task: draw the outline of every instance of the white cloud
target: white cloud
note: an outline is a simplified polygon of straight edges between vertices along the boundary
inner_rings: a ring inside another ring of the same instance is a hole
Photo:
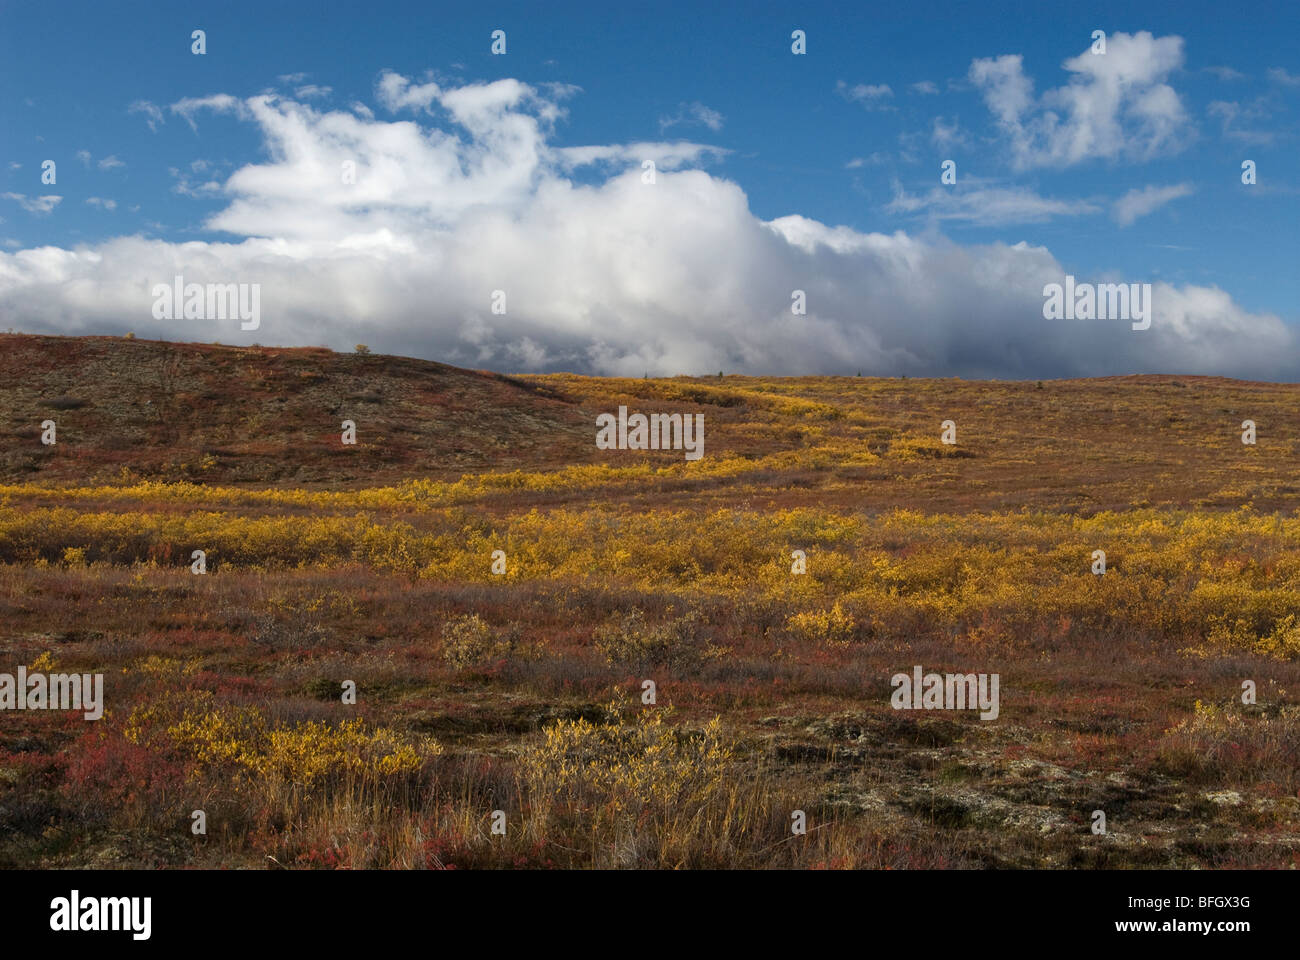
[[[754,215],[739,185],[690,165],[717,155],[695,145],[666,145],[683,164],[643,184],[635,144],[558,149],[551,143],[556,105],[517,80],[440,89],[428,99],[400,77],[388,89],[406,108],[437,110],[440,126],[406,117],[386,122],[266,95],[222,107],[260,132],[265,157],[237,168],[219,186],[227,201],[204,225],[235,240],[171,242],[136,235],[64,249],[52,245],[0,253],[0,313],[23,317],[26,330],[63,333],[136,331],[139,336],[212,342],[353,345],[478,367],[576,370],[630,375],[726,370],[788,373],[847,372],[1037,377],[1149,372],[1208,373],[1278,379],[1300,375],[1296,335],[1275,315],[1245,311],[1218,288],[1156,284],[1152,329],[1135,333],[1125,321],[1043,321],[1043,286],[1068,272],[1046,248],[1022,243],[959,246],[936,234],[864,232],[792,215],[765,222]],[[180,274],[191,282],[255,282],[261,284],[262,329],[241,333],[237,321],[153,321],[151,287]],[[808,316],[790,317],[790,291],[807,291]],[[988,214],[999,198],[986,190],[984,199],[956,201]],[[490,313],[492,290],[508,292],[507,316]],[[1023,213],[1049,201],[1022,196],[1003,200]],[[356,184],[342,184],[338,171],[345,158],[357,162]],[[592,165],[580,183],[568,174],[582,162]]]
[[[165,124],[164,114],[159,106],[147,100],[136,100],[128,108],[128,114],[139,113],[144,114],[148,125],[151,131],[155,131],[159,125]]]
[[[76,155],[86,168],[89,168],[92,161],[92,156],[90,152],[84,149],[77,151]]]
[[[410,80],[392,71],[385,71],[378,80],[376,92],[379,102],[392,113],[407,108],[429,109],[430,105],[441,97],[441,91],[438,85],[432,82],[420,85],[413,85]]]
[[[886,84],[869,85],[861,84],[850,86],[843,81],[838,81],[836,89],[841,97],[851,102],[861,103],[867,110],[890,110],[895,109],[886,102],[893,97],[892,88]]]
[[[1256,122],[1269,119],[1270,113],[1264,102],[1264,98],[1257,98],[1254,102],[1244,105],[1236,101],[1212,101],[1207,108],[1207,114],[1221,118],[1222,124],[1222,133],[1225,138],[1248,144],[1265,145],[1273,143],[1276,135],[1272,130],[1244,129],[1239,126],[1239,121]]]
[[[1205,71],[1213,74],[1221,80],[1227,82],[1236,81],[1244,79],[1246,75],[1228,66],[1211,66],[1204,68]]]
[[[1272,68],[1268,70],[1268,76],[1274,82],[1286,86],[1300,86],[1300,75],[1291,74],[1283,68]]]
[[[16,201],[27,212],[38,215],[49,214],[62,199],[59,195],[47,195],[36,197],[29,197],[23,194],[9,192],[0,194],[0,198]]]
[[[673,142],[636,142],[632,144],[558,148],[550,152],[551,158],[561,170],[570,171],[586,166],[624,167],[641,165],[644,160],[654,160],[657,169],[671,170],[725,156],[729,150],[683,141]]]
[[[313,84],[308,84],[303,86],[299,86],[295,91],[295,95],[300,99],[327,98],[332,92],[333,87]]]
[[[973,60],[968,79],[981,91],[986,103],[1011,146],[1017,168],[1072,165],[1095,159],[1144,160],[1185,149],[1193,133],[1178,93],[1164,81],[1183,64],[1183,40],[1175,35],[1156,39],[1146,31],[1131,35],[1116,31],[1109,39],[1106,54],[1096,55],[1088,51],[1063,62],[1071,81],[1034,98],[1032,81],[1024,75],[1022,56],[1011,55]]]
[[[100,170],[108,170],[127,166],[124,162],[119,160],[115,155],[111,155],[100,160],[97,165]]]
[[[722,114],[697,101],[688,104],[684,103],[680,105],[677,113],[671,116],[660,117],[659,124],[661,132],[672,126],[680,124],[699,124],[707,127],[714,132],[720,131],[725,120]]]
[[[1027,188],[1004,188],[984,186],[975,181],[966,181],[970,186],[936,186],[924,195],[909,195],[896,183],[894,199],[885,207],[889,213],[919,215],[938,220],[960,221],[983,226],[990,226],[1044,222],[1058,216],[1075,216],[1096,213],[1099,209],[1095,204],[1082,200],[1060,200],[1042,197]]]
[[[1116,222],[1122,227],[1128,227],[1138,219],[1147,215],[1174,200],[1189,195],[1195,191],[1189,182],[1175,185],[1160,187],[1152,185],[1143,188],[1130,190],[1114,203],[1112,214]]]
[[[195,198],[213,197],[222,191],[222,184],[215,180],[193,182],[187,173],[174,167],[168,167],[168,174],[177,181],[172,188],[174,193]],[[203,174],[207,172],[209,167],[208,163],[202,159],[191,162],[191,171],[198,174]]]
[[[915,93],[923,95],[937,95],[940,91],[935,83],[927,80],[914,83],[909,88]]]
[[[171,111],[183,117],[193,130],[197,131],[194,115],[201,110],[211,110],[218,113],[232,113],[242,116],[244,109],[243,102],[230,95],[224,94],[218,94],[205,97],[195,98],[184,98],[170,106]]]
[[[935,147],[942,149],[965,146],[968,140],[968,134],[962,128],[958,119],[954,117],[951,122],[947,122],[943,117],[935,117],[932,124],[931,141]]]
[[[88,197],[85,202],[89,205],[96,206],[108,211],[112,211],[116,209],[117,205],[116,201],[112,199],[107,199],[96,197]]]

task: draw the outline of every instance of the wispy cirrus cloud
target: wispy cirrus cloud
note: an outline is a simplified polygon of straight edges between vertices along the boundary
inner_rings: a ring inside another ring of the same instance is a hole
[[[1205,72],[1211,73],[1221,80],[1227,82],[1232,82],[1245,79],[1245,74],[1237,70],[1227,66],[1211,66],[1203,68]]]
[[[967,180],[963,186],[935,187],[923,194],[909,194],[895,181],[894,197],[886,207],[889,213],[919,216],[938,221],[957,221],[980,226],[998,226],[1012,224],[1042,223],[1056,217],[1070,217],[1097,213],[1100,209],[1095,203],[1085,200],[1069,200],[1044,197],[1025,187],[1004,187],[984,185],[979,181]]]
[[[660,117],[659,124],[661,132],[673,126],[683,124],[695,124],[704,126],[715,132],[720,131],[724,123],[724,118],[722,114],[698,102],[680,104],[675,115]]]
[[[1122,227],[1130,226],[1139,219],[1152,213],[1176,199],[1190,195],[1195,191],[1190,182],[1166,186],[1149,186],[1129,191],[1113,203],[1112,214],[1115,221]]]
[[[1243,104],[1237,101],[1212,101],[1207,108],[1207,114],[1221,120],[1221,132],[1225,138],[1246,144],[1265,145],[1273,143],[1276,138],[1276,131],[1269,129],[1261,129],[1256,125],[1269,119],[1270,111],[1265,104],[1264,98],[1257,98],[1254,102]],[[1242,127],[1242,123],[1253,124],[1249,127]]]
[[[156,132],[157,128],[165,123],[165,117],[161,108],[149,100],[135,100],[128,108],[128,114],[143,114],[151,131]]]
[[[49,213],[63,200],[62,196],[56,195],[31,196],[14,192],[0,193],[0,197],[17,202],[21,208],[29,213],[37,215],[44,215]]]
[[[208,110],[218,113],[230,113],[241,114],[246,108],[244,102],[229,94],[216,94],[204,97],[184,98],[170,105],[170,110],[184,119],[193,130],[197,132],[197,124],[194,118],[199,111]]]

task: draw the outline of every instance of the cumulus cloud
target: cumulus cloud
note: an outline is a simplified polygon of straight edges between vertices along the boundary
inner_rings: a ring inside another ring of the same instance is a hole
[[[1190,183],[1184,183],[1165,187],[1151,186],[1128,191],[1114,203],[1112,214],[1116,222],[1122,227],[1128,227],[1138,219],[1148,215],[1171,201],[1191,194],[1195,190]]]
[[[1190,142],[1192,127],[1178,94],[1165,80],[1183,64],[1183,40],[1176,36],[1156,38],[1144,31],[1131,35],[1118,32],[1109,37],[1106,54],[1093,54],[1090,49],[1064,62],[1063,67],[1072,74],[1068,83],[1035,98],[1032,80],[1024,74],[1022,56],[1010,55],[973,60],[968,79],[977,87],[1011,147],[1015,165],[1020,169],[1048,166],[1062,167],[1097,159],[1145,160],[1160,154],[1178,152]]]
[[[716,371],[1036,377],[1151,372],[1206,373],[1282,379],[1300,372],[1295,336],[1276,315],[1247,312],[1218,288],[1155,284],[1152,328],[1136,333],[1126,321],[1045,321],[1042,289],[1070,272],[1046,248],[1025,243],[958,245],[937,234],[865,232],[793,215],[762,221],[739,185],[698,166],[713,155],[697,145],[670,145],[681,164],[645,183],[636,145],[556,148],[553,127],[561,112],[554,98],[516,80],[446,87],[386,74],[376,96],[400,115],[385,121],[263,94],[242,100],[203,98],[261,133],[264,158],[237,168],[219,186],[226,201],[203,225],[234,240],[174,242],[131,235],[69,249],[49,246],[0,253],[0,317],[34,332],[93,333],[135,331],[139,336],[239,343],[322,344],[343,350],[363,341],[376,350],[507,370],[570,370],[629,375]],[[242,333],[236,320],[153,320],[151,288],[180,274],[190,283],[260,283],[261,329]],[[791,315],[791,291],[806,291],[808,315]],[[1080,277],[1083,281],[1144,282],[1148,276]],[[491,313],[496,290],[506,293],[506,314]],[[355,184],[339,176],[348,161],[355,163]],[[204,107],[175,111],[188,119]]]
[[[85,202],[89,205],[98,207],[108,211],[112,211],[116,209],[117,205],[116,201],[110,198],[101,198],[92,196],[87,198]]]
[[[385,71],[380,77],[376,91],[379,102],[391,112],[395,112],[408,108],[427,110],[435,100],[440,99],[441,91],[437,83],[414,84],[407,78],[392,71]]]

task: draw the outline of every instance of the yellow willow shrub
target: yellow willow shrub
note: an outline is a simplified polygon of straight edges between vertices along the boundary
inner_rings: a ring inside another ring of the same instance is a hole
[[[123,732],[129,741],[172,749],[195,766],[195,772],[223,772],[254,780],[270,776],[309,786],[329,777],[347,774],[370,774],[383,776],[416,772],[430,758],[442,752],[439,744],[429,737],[406,738],[384,727],[369,727],[360,719],[349,719],[333,725],[308,721],[291,726],[271,726],[257,708],[218,703],[207,691],[167,697],[134,709]]]
[[[209,692],[194,693],[166,695],[154,701],[134,708],[125,725],[124,735],[131,742],[158,746],[178,751],[184,759],[195,764],[198,770],[233,768],[238,772],[261,772],[261,751],[267,735],[267,721],[256,708],[218,704]]]
[[[1254,646],[1257,653],[1278,659],[1293,659],[1300,658],[1300,625],[1295,614],[1290,614],[1276,621],[1269,635],[1260,638]]]
[[[378,524],[365,513],[350,517],[314,516],[243,517],[213,512],[196,512],[177,515],[136,513],[81,513],[63,508],[0,512],[0,556],[31,562],[41,555],[61,557],[71,541],[89,559],[122,563],[158,559],[188,563],[193,548],[207,551],[209,565],[328,566],[357,561],[383,569],[405,570],[434,561],[442,551],[436,536],[420,534],[405,522]]]
[[[852,640],[856,625],[855,621],[837,601],[830,610],[811,613],[799,613],[790,617],[787,622],[787,627],[796,639],[811,643],[821,643],[841,647],[846,646]]]
[[[58,662],[51,652],[47,650],[43,652],[34,660],[29,668],[29,672],[47,672],[57,669]]]
[[[554,576],[569,574],[598,573],[601,556],[596,546],[617,537],[619,529],[630,521],[611,513],[563,511],[541,512],[534,508],[523,514],[510,518],[505,533],[507,555],[517,559],[519,570],[527,570],[529,575]],[[491,549],[491,541],[483,540],[478,550]]]
[[[192,676],[200,670],[202,664],[201,660],[186,661],[152,654],[135,663],[134,669],[146,675],[160,680],[172,682],[178,681],[187,676]]]
[[[623,817],[634,817],[653,830],[677,818],[694,816],[719,796],[730,772],[735,747],[724,735],[718,717],[697,731],[678,730],[665,723],[666,709],[653,709],[640,712],[634,725],[618,719],[594,725],[585,719],[559,722],[545,729],[542,742],[526,750],[519,760],[533,816],[543,817],[556,808],[576,813],[595,807],[594,829],[598,831]]]
[[[825,511],[805,508],[796,508],[778,512],[765,519],[774,540],[784,539],[804,545],[826,546],[851,542],[860,536],[864,528],[864,520],[860,516],[829,513]]]
[[[1187,604],[1192,614],[1205,625],[1209,640],[1231,646],[1253,646],[1259,639],[1277,635],[1279,623],[1300,613],[1300,595],[1288,589],[1253,590],[1248,584],[1201,582],[1190,594]]]
[[[330,726],[322,722],[305,722],[290,728],[278,728],[270,732],[265,751],[263,769],[290,782],[311,785],[325,778],[344,773],[386,776],[408,774],[418,771],[427,759],[441,752],[441,748],[433,741],[426,738],[417,744],[402,741],[396,733],[383,727],[368,729],[361,719],[352,719]]]
[[[0,560],[60,564],[66,555],[88,562],[188,564],[192,549],[207,550],[209,567],[327,567],[359,563],[379,570],[459,582],[488,582],[493,549],[507,551],[507,580],[545,579],[658,590],[691,590],[734,598],[758,596],[796,613],[818,614],[838,599],[849,609],[872,611],[872,618],[941,627],[1009,618],[1016,630],[1041,629],[1033,620],[1066,615],[1082,629],[1122,629],[1139,636],[1167,634],[1186,641],[1287,656],[1293,642],[1284,618],[1300,612],[1300,521],[1239,511],[1210,515],[1148,509],[1083,517],[1028,512],[953,516],[897,511],[873,517],[827,509],[801,508],[781,511],[660,509],[634,513],[610,508],[538,510],[497,515],[462,507],[422,511],[416,523],[377,513],[258,515],[196,510],[182,513],[89,511],[47,506],[19,509],[0,506]],[[1103,578],[1090,574],[1092,550],[1106,550],[1108,570]],[[791,550],[807,553],[807,575],[791,574]]]
[[[127,485],[83,487],[50,487],[38,484],[0,485],[0,497],[39,498],[46,500],[124,502],[132,501],[201,504],[244,505],[278,505],[308,507],[316,509],[354,506],[369,499],[377,506],[387,488],[349,492],[310,491],[299,489],[266,489],[260,490],[196,484],[186,481],[171,482],[142,481]]]
[[[393,486],[347,491],[319,491],[270,488],[257,490],[176,482],[147,481],[126,486],[48,487],[36,484],[0,485],[0,497],[68,501],[203,504],[213,506],[281,506],[308,509],[316,512],[383,509],[423,512],[457,504],[468,504],[494,495],[513,492],[578,491],[650,485],[659,480],[700,479],[728,479],[751,473],[817,465],[831,467],[847,458],[863,464],[877,459],[864,448],[841,443],[831,446],[775,452],[759,458],[711,455],[699,461],[636,461],[620,467],[606,464],[578,464],[554,470],[536,471],[517,470],[464,475],[455,482],[415,479]]]

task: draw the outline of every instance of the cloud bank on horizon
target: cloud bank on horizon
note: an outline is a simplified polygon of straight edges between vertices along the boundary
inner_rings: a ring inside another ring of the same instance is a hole
[[[198,131],[218,116],[257,130],[262,154],[219,178],[200,160],[174,190],[222,201],[202,228],[234,239],[167,240],[134,233],[76,245],[37,245],[0,253],[0,319],[29,333],[134,333],[141,338],[353,347],[507,371],[571,371],[633,376],[697,373],[924,375],[1023,378],[1149,373],[1209,374],[1264,379],[1300,379],[1296,329],[1276,313],[1248,310],[1219,286],[1167,282],[1114,269],[1081,281],[1153,284],[1151,329],[1134,332],[1126,319],[1043,319],[1044,288],[1073,272],[1045,245],[1019,241],[958,242],[937,229],[942,222],[1019,223],[1098,215],[1117,230],[1197,192],[1191,182],[1159,183],[1102,196],[1056,198],[977,176],[911,193],[896,183],[891,213],[925,218],[918,230],[865,231],[794,213],[763,220],[740,184],[717,173],[731,149],[683,139],[560,147],[555,130],[581,107],[582,91],[563,83],[453,82],[380,70],[371,102],[329,106],[330,88],[283,76],[289,88],[244,97],[221,93],[129,105],[135,120],[156,133]],[[1084,51],[1064,63],[1065,83],[1037,95],[1020,56],[975,58],[964,79],[987,105],[987,134],[1018,172],[1096,162],[1139,163],[1185,150],[1198,134],[1187,105],[1169,81],[1186,59],[1181,38],[1112,33],[1104,58]],[[180,274],[187,282],[261,284],[261,324],[255,332],[241,332],[236,321],[154,319],[152,289]],[[716,136],[727,129],[724,115],[693,100],[659,119],[659,130]],[[897,98],[890,86],[858,84],[838,90],[840,100],[881,113]],[[33,217],[58,211],[59,197],[22,194],[14,201]],[[931,131],[936,145],[973,135],[939,117]],[[792,314],[793,292],[803,290],[807,314]],[[927,80],[908,96],[940,96]],[[492,312],[496,292],[504,292],[505,313]]]

